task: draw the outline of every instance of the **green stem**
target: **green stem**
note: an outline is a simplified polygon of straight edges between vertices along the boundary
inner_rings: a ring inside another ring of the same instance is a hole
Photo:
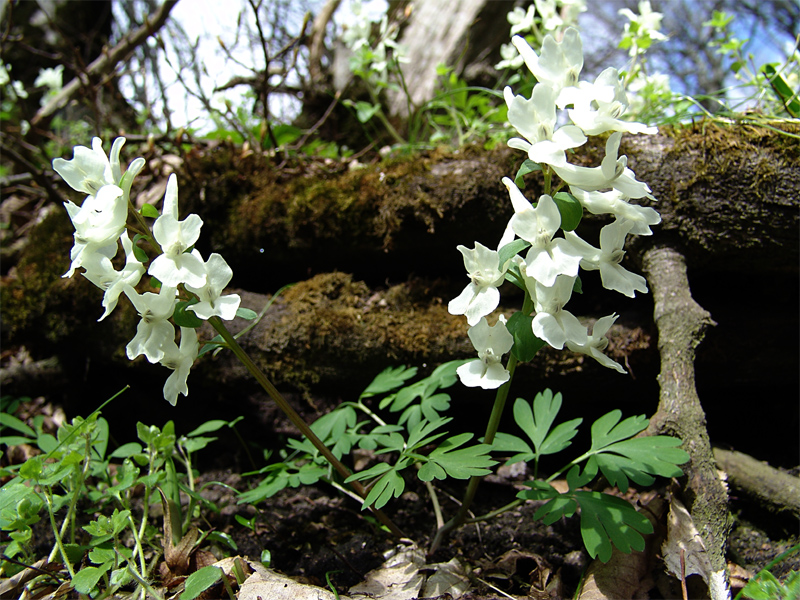
[[[367,86],[372,102],[379,107],[377,112],[375,114],[387,130],[397,143],[404,145],[407,143],[405,139],[403,139],[394,127],[389,121],[382,109],[381,104],[377,96],[371,86],[367,82]]]
[[[55,518],[50,490],[46,485],[43,489],[51,525],[55,538],[55,546],[48,559],[48,562],[52,562],[54,559],[57,552],[60,552],[64,563],[69,573],[71,578],[75,578],[75,573],[69,560],[63,545],[62,536],[56,523]]]
[[[471,505],[483,476],[472,476],[469,481],[467,489],[458,512],[444,526],[439,528],[431,545],[429,554],[433,554],[438,548],[445,535],[465,522]],[[495,400],[484,437],[483,443],[491,445],[497,432],[508,395],[518,360],[511,354],[506,368],[511,376],[497,391]]]
[[[517,499],[502,507],[485,514],[481,516],[466,520],[464,524],[471,524],[489,520],[514,508],[524,503],[523,499]]]
[[[214,316],[208,320],[221,336],[231,350],[289,419],[325,458],[343,479],[347,479],[352,473],[327,447],[318,437],[300,415],[294,410],[266,376],[252,360],[225,326],[219,317]],[[381,510],[371,507],[373,514],[383,524],[397,537],[407,537]],[[361,498],[366,498],[368,492],[360,482],[354,481],[349,484]]]

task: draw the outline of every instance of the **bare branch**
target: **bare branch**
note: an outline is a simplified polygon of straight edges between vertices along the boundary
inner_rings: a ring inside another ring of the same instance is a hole
[[[155,15],[151,18],[146,19],[144,24],[137,30],[123,38],[115,47],[101,55],[90,64],[84,73],[80,74],[66,85],[62,89],[58,94],[36,113],[30,122],[32,126],[36,126],[44,119],[66,104],[69,99],[80,87],[90,85],[89,77],[106,74],[114,69],[118,63],[128,58],[132,52],[148,38],[159,30],[165,23],[173,7],[177,4],[178,0],[165,0]]]

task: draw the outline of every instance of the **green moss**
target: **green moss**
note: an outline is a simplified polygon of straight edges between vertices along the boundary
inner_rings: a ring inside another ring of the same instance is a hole
[[[414,285],[406,284],[375,293],[363,283],[344,273],[327,273],[297,284],[285,293],[278,303],[273,319],[265,324],[257,341],[257,362],[276,382],[293,384],[305,390],[322,379],[342,381],[350,378],[363,379],[365,373],[376,373],[389,364],[413,364],[424,361],[437,362],[468,355],[472,350],[466,337],[463,319],[448,314],[442,302],[428,297],[422,302],[415,301]]]

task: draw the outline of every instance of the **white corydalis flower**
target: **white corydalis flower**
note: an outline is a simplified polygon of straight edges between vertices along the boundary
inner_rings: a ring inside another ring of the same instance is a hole
[[[188,249],[195,244],[199,236],[203,221],[197,214],[191,214],[183,221],[178,221],[178,189],[176,176],[172,174],[169,178],[165,195],[162,214],[153,224],[153,236],[160,245],[163,252],[151,263],[148,272],[164,284],[173,287],[183,283],[199,288],[205,284],[206,278],[205,266],[198,252],[186,253]]]
[[[556,130],[556,89],[547,83],[539,83],[534,86],[530,100],[519,95],[515,96],[508,85],[504,90],[504,96],[508,109],[508,121],[525,139],[513,138],[508,143],[509,147],[526,151],[530,159],[538,163],[566,165],[565,150],[580,146],[588,140],[579,127],[572,125],[562,126]]]
[[[136,259],[133,250],[133,243],[124,231],[120,238],[126,257],[126,263],[121,271],[116,271],[113,267],[110,257],[98,252],[91,255],[90,259],[82,264],[86,271],[82,274],[100,289],[105,290],[102,305],[105,311],[98,321],[102,321],[113,311],[117,304],[119,295],[124,291],[126,285],[133,287],[137,285],[145,271],[144,265]]]
[[[143,167],[145,163],[144,158],[137,158],[130,165],[123,180],[119,157],[121,149],[127,139],[119,137],[114,140],[110,154],[106,156],[102,146],[102,140],[96,136],[92,141],[92,149],[82,146],[75,146],[73,152],[73,159],[68,161],[61,158],[53,159],[53,168],[65,181],[68,185],[77,191],[83,192],[91,196],[96,195],[103,186],[112,185],[121,186],[127,201],[133,179]]]
[[[517,236],[531,244],[525,259],[526,274],[547,287],[553,285],[558,275],[577,276],[581,258],[574,248],[563,239],[554,237],[561,224],[561,215],[553,199],[548,195],[541,195],[535,209],[509,177],[502,180],[509,192],[515,212],[510,221],[510,227]]]
[[[125,229],[128,209],[123,190],[115,185],[104,185],[93,195],[87,196],[80,207],[70,201],[64,204],[75,230],[73,247],[70,252],[71,264],[69,269],[62,277],[71,277],[76,269],[89,260],[92,254],[99,252],[110,257],[116,253],[116,241]]]
[[[566,239],[583,257],[580,266],[587,270],[599,270],[603,286],[607,289],[617,291],[629,297],[635,297],[635,292],[647,293],[648,289],[645,278],[626,269],[620,265],[625,253],[624,248],[625,239],[634,224],[629,221],[619,218],[614,222],[603,227],[600,234],[600,249],[595,248],[580,238],[573,232],[565,232]]]
[[[593,191],[587,191],[577,187],[570,187],[571,192],[584,208],[593,214],[611,214],[627,220],[633,224],[629,233],[637,235],[652,235],[651,225],[658,225],[661,221],[661,215],[653,208],[630,204],[622,192],[614,189],[605,192]]]
[[[174,339],[175,334],[174,327],[168,320],[173,314],[176,302],[176,295],[177,289],[174,287],[162,286],[158,294],[149,292],[139,295],[130,285],[124,285],[124,291],[136,309],[141,318],[137,328],[136,336],[126,345],[126,353],[130,361],[143,353],[152,364],[161,360],[164,355],[163,345],[170,339]]]
[[[572,89],[567,103],[573,104],[574,108],[567,111],[571,121],[587,135],[597,135],[610,130],[631,133],[656,134],[659,129],[639,123],[626,121],[620,119],[628,110],[629,101],[618,72],[616,68],[608,68],[599,75],[593,84],[586,82],[580,82],[577,88]]]
[[[475,349],[478,353],[478,359],[472,360],[458,367],[457,374],[464,385],[470,387],[480,387],[484,389],[496,389],[509,380],[510,374],[501,364],[503,355],[510,351],[514,343],[513,337],[507,330],[505,317],[501,315],[497,323],[490,327],[485,317],[481,318],[476,325],[470,328],[468,335]]]
[[[587,337],[586,343],[580,344],[569,340],[565,343],[571,351],[584,354],[593,358],[599,362],[603,366],[614,369],[623,374],[627,373],[623,367],[618,363],[614,361],[602,352],[607,348],[609,342],[606,334],[618,317],[615,313],[597,320],[594,325],[592,330],[592,334]]]
[[[459,296],[450,301],[448,305],[448,311],[454,315],[465,315],[470,326],[476,325],[481,318],[489,314],[499,305],[500,295],[497,287],[504,282],[506,267],[500,265],[498,252],[490,249],[477,242],[472,250],[461,245],[457,247],[464,257],[464,263],[471,281]]]
[[[567,163],[563,165],[551,165],[556,174],[569,185],[588,191],[598,191],[612,188],[618,190],[630,198],[636,198],[647,197],[653,199],[650,188],[646,184],[635,179],[633,171],[627,167],[627,156],[618,157],[618,153],[622,132],[615,132],[609,136],[606,145],[606,154],[599,167],[582,167]]]
[[[537,55],[524,38],[517,36],[512,37],[512,42],[522,56],[529,69],[539,82],[550,83],[558,94],[563,89],[577,85],[584,60],[580,35],[575,28],[570,27],[565,31],[561,42],[556,42],[552,35],[547,35],[542,43],[541,55]]]
[[[527,289],[534,300],[535,314],[532,323],[532,329],[535,336],[544,341],[556,349],[561,350],[568,341],[581,345],[586,345],[588,337],[586,329],[573,314],[564,309],[571,296],[576,277],[571,277],[563,275],[558,276],[553,286],[545,286],[524,274]]]
[[[221,296],[221,293],[231,280],[233,275],[231,268],[220,254],[212,253],[205,264],[205,268],[207,276],[205,285],[200,288],[196,288],[186,283],[185,287],[188,291],[197,295],[201,302],[189,306],[187,310],[192,310],[200,319],[208,319],[216,315],[225,320],[233,319],[241,301],[240,295],[236,294]]]
[[[181,334],[180,347],[175,343],[174,338],[167,338],[161,348],[163,353],[160,364],[174,371],[166,381],[163,389],[164,397],[172,406],[176,405],[179,392],[185,397],[189,396],[187,380],[192,365],[198,354],[199,346],[196,330],[192,328],[180,327]]]

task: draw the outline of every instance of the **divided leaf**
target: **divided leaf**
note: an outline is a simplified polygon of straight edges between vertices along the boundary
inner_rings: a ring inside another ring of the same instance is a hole
[[[362,399],[391,391],[403,385],[406,380],[416,375],[417,371],[416,367],[409,368],[404,366],[394,367],[388,367],[377,376],[375,378],[364,391],[359,398]]]
[[[465,433],[447,439],[427,456],[427,461],[419,471],[418,476],[421,481],[430,481],[435,478],[444,479],[448,476],[458,479],[467,479],[473,476],[482,476],[491,473],[490,468],[497,463],[488,455],[492,449],[491,445],[483,444],[457,449],[473,437],[472,433]]]
[[[651,485],[654,480],[653,475],[668,477],[682,476],[683,472],[677,465],[685,463],[689,460],[689,455],[680,448],[681,440],[668,436],[649,436],[636,438],[632,437],[646,428],[649,420],[643,416],[631,417],[617,424],[621,415],[621,411],[615,410],[597,420],[592,427],[592,445],[589,458],[584,468],[584,476],[593,478],[600,470],[612,486],[617,486],[623,493],[628,489],[629,479],[640,485]]]
[[[539,500],[549,500],[536,511],[534,518],[543,520],[544,524],[551,524],[563,517],[571,517],[580,507],[581,534],[586,548],[592,558],[599,557],[601,561],[608,562],[612,554],[612,545],[624,553],[629,553],[633,550],[642,551],[645,544],[642,534],[653,533],[653,526],[645,516],[636,511],[630,503],[618,497],[598,492],[572,490],[561,494],[546,482],[533,481],[525,483],[532,489],[519,492],[517,496],[522,499]]]
[[[562,404],[562,397],[560,393],[553,395],[552,391],[548,389],[537,394],[533,403],[533,409],[522,397],[516,400],[513,409],[515,420],[530,439],[535,449],[534,458],[544,455],[557,453],[565,449],[571,444],[571,440],[577,433],[577,428],[582,422],[581,418],[574,419],[559,425],[551,430]]]

